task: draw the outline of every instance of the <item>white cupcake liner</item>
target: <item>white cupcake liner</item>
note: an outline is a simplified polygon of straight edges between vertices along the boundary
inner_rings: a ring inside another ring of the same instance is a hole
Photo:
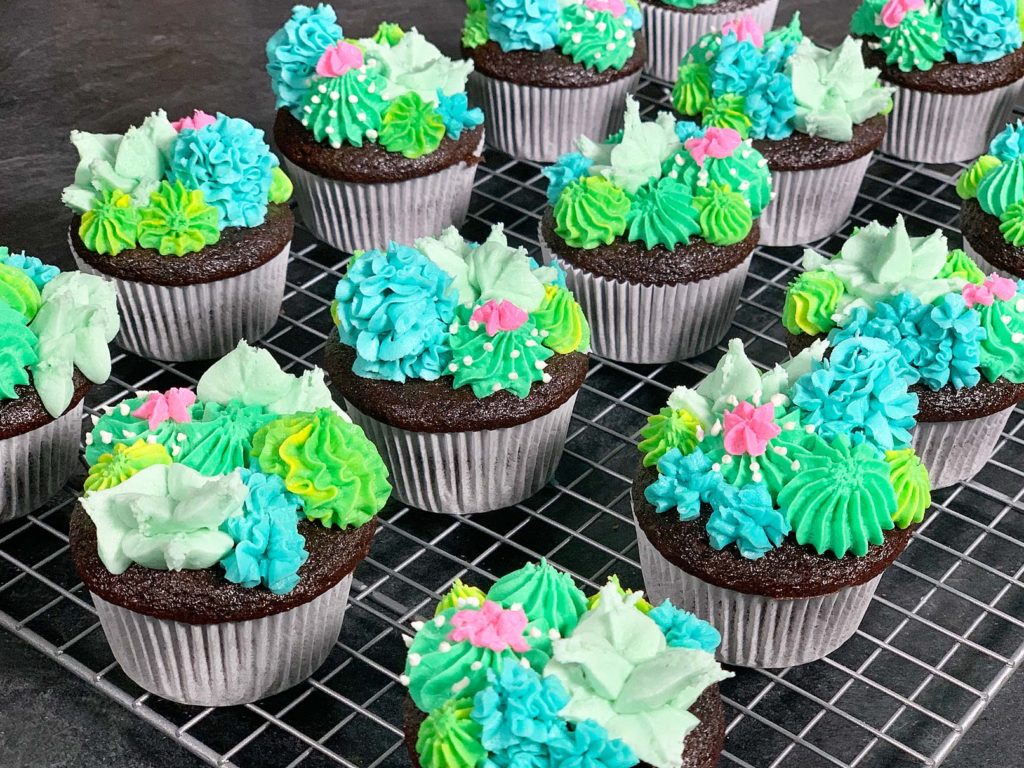
[[[179,286],[165,286],[120,279],[95,269],[79,257],[72,245],[71,250],[79,270],[102,277],[113,283],[117,291],[121,325],[115,342],[124,349],[142,357],[166,361],[187,361],[219,358],[234,349],[240,340],[256,341],[271,329],[278,319],[284,295],[290,242],[279,253],[264,264],[250,271],[217,281]]]
[[[1024,279],[1024,275],[1017,275],[1002,269],[996,267],[992,264],[974,248],[972,244],[964,236],[964,251],[979,267],[985,274],[993,274],[1015,280]]]
[[[873,152],[861,158],[828,168],[797,171],[772,171],[774,198],[758,219],[761,233],[760,244],[770,246],[787,246],[810,243],[826,237],[840,230],[851,214],[865,175],[873,157]]]
[[[947,163],[971,160],[986,152],[991,138],[1003,124],[1006,112],[1013,106],[1021,88],[1020,82],[975,94],[949,94],[923,91],[897,86],[887,134],[882,145],[882,151],[908,161],[928,163]]]
[[[693,283],[664,286],[648,286],[613,280],[578,268],[556,257],[541,237],[542,257],[546,263],[556,262],[565,272],[567,285],[583,309],[591,328],[591,347],[596,354],[616,361],[640,364],[662,363],[688,359],[711,349],[723,339],[729,330],[739,303],[752,255],[731,270],[720,275]]]
[[[290,688],[308,677],[324,662],[338,638],[347,606],[352,574],[312,601],[286,611],[259,619],[215,624],[191,624],[148,616],[108,602],[93,594],[92,599],[111,650],[127,676],[144,689],[163,698],[190,705],[205,706],[230,706],[252,702]]]
[[[84,402],[80,401],[77,405],[61,416],[38,428],[0,441],[0,525],[28,514],[44,504],[57,493],[74,473],[78,465]]]
[[[294,195],[303,221],[317,238],[344,252],[387,247],[390,242],[409,243],[420,237],[435,235],[452,225],[460,226],[467,216],[477,167],[472,163],[462,162],[428,175],[397,182],[360,183],[335,180],[316,175],[283,158],[287,173],[294,185]],[[482,155],[482,139],[475,155]]]
[[[681,60],[704,34],[719,32],[724,23],[750,15],[766,31],[773,28],[779,0],[766,0],[748,8],[728,13],[714,12],[714,6],[707,6],[708,11],[685,12],[647,3],[641,0],[640,4],[644,19],[644,30],[648,43],[648,60],[645,69],[650,75],[670,83],[675,81]]]
[[[501,509],[518,503],[539,491],[550,479],[562,455],[577,394],[573,395],[568,401],[550,413],[520,425],[502,429],[444,433],[413,432],[380,422],[346,402],[346,411],[377,448],[390,471],[394,497],[413,507],[436,513],[465,515]]]
[[[600,86],[577,88],[558,88],[524,85],[489,77],[477,72],[470,73],[468,91],[473,102],[484,109],[488,143],[513,157],[543,163],[553,163],[560,156],[575,149],[577,139],[582,135],[599,142],[622,127],[626,95],[637,89],[641,75],[641,71]]]
[[[664,558],[638,525],[637,534],[640,559],[648,599],[655,604],[669,598],[675,605],[711,623],[721,633],[722,643],[716,654],[723,663],[736,666],[768,668],[779,668],[807,663],[825,657],[852,637],[860,624],[881,579],[881,575],[863,584],[818,597],[787,599],[750,595],[710,584],[685,572]]]
[[[918,422],[913,431],[912,444],[921,461],[928,470],[932,488],[939,489],[967,481],[980,471],[990,459],[1015,406],[1011,406],[1001,411],[981,418],[950,422]]]

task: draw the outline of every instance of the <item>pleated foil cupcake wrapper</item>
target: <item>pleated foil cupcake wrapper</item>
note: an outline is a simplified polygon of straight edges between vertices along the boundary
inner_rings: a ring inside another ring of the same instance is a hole
[[[1020,82],[976,94],[949,94],[920,91],[898,86],[894,97],[894,109],[889,118],[888,132],[882,146],[883,151],[908,161],[930,163],[945,163],[972,160],[986,152],[991,138],[1001,128],[1021,89]]]
[[[761,233],[760,243],[769,246],[787,246],[810,243],[824,238],[840,230],[849,218],[873,155],[869,154],[851,162],[827,168],[799,171],[772,171],[774,199],[763,212],[759,221]]]
[[[985,274],[995,274],[1010,279],[1017,280],[1024,279],[1024,275],[1017,275],[1002,269],[996,267],[992,264],[973,247],[965,236],[964,241],[964,251],[979,267]]]
[[[294,184],[294,195],[303,220],[317,238],[344,252],[387,247],[390,242],[410,244],[417,238],[435,235],[452,225],[460,226],[467,216],[477,165],[463,162],[429,175],[398,182],[372,184],[341,181],[318,176],[283,158],[287,173]],[[475,154],[482,154],[483,141]]]
[[[350,574],[328,591],[311,601],[281,613],[254,620],[197,625],[152,617],[112,604],[92,594],[92,599],[111,650],[127,676],[144,689],[163,698],[190,705],[205,706],[230,706],[252,702],[290,688],[312,675],[324,662],[338,638],[347,606],[352,578]]]
[[[750,16],[765,30],[772,30],[779,0],[767,0],[751,7],[730,13],[700,12],[692,13],[678,11],[640,1],[644,19],[644,30],[648,43],[648,59],[646,71],[653,76],[670,83],[675,82],[680,63],[687,52],[705,34],[718,32],[726,22]]]
[[[82,429],[84,403],[80,401],[77,406],[56,419],[36,429],[0,441],[0,525],[28,514],[37,509],[58,493],[77,468]]]
[[[582,135],[599,142],[622,127],[626,95],[637,90],[641,76],[639,72],[601,86],[581,88],[553,88],[523,85],[488,77],[477,72],[470,73],[468,89],[472,103],[483,108],[486,118],[486,132],[490,145],[516,158],[551,164],[560,156],[575,149],[577,139]]]
[[[846,588],[831,594],[812,598],[782,599],[746,594],[710,584],[685,572],[665,559],[637,526],[637,534],[640,558],[647,597],[655,605],[669,598],[673,604],[711,623],[721,633],[722,643],[716,655],[725,664],[748,667],[778,668],[807,663],[823,658],[846,642],[857,630],[877,588],[881,575],[862,585]]]
[[[121,325],[116,341],[122,348],[142,357],[166,361],[187,361],[219,358],[234,349],[240,340],[256,341],[271,329],[277,321],[283,300],[290,247],[290,242],[273,258],[253,270],[218,281],[180,286],[165,286],[119,279],[93,269],[71,249],[80,271],[102,277],[112,282],[117,290]]]
[[[912,433],[912,444],[920,459],[928,470],[932,488],[938,489],[965,482],[979,472],[991,458],[1014,407],[981,418],[954,422],[918,422]]]
[[[361,412],[348,402],[345,410],[377,448],[390,471],[394,497],[413,507],[431,512],[460,515],[485,512],[512,506],[535,494],[549,481],[562,455],[576,398],[576,393],[566,403],[544,416],[510,428],[448,433],[423,433],[404,430],[381,422]]]

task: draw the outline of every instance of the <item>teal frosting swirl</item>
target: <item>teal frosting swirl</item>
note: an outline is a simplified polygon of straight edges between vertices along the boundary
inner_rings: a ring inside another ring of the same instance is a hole
[[[363,147],[364,138],[375,137],[379,133],[386,104],[381,95],[385,85],[383,79],[358,69],[353,69],[337,77],[319,79],[309,91],[302,106],[302,124],[312,132],[317,141],[328,142],[333,148],[339,148],[345,143]]]
[[[693,205],[692,195],[684,185],[670,178],[663,178],[654,183],[641,187],[633,197],[627,219],[629,240],[643,242],[649,250],[659,244],[671,250],[680,244],[687,245],[693,235],[699,235],[701,231]]]
[[[984,211],[998,218],[1002,216],[1009,206],[1024,199],[1024,157],[1020,157],[1001,164],[983,177],[978,187],[977,195],[979,204]]]
[[[14,399],[18,397],[15,387],[19,385],[28,385],[30,380],[27,368],[38,362],[36,335],[26,325],[27,319],[20,313],[0,303],[0,360],[0,399]]]
[[[529,563],[499,579],[487,594],[487,598],[507,608],[517,605],[521,606],[529,620],[538,624],[545,632],[553,630],[563,637],[569,635],[587,609],[587,598],[575,584],[571,576],[551,566],[544,560],[538,564]]]
[[[750,202],[752,216],[757,219],[771,201],[773,193],[773,184],[767,161],[761,153],[755,150],[748,139],[736,151],[726,158],[706,158],[704,168],[707,173],[709,181],[722,185],[728,185],[737,190]]]
[[[989,381],[995,381],[1001,377],[1015,383],[1024,383],[1024,283],[1019,283],[1016,295],[1008,301],[995,300],[991,306],[975,305],[974,309],[979,313],[981,327],[987,332],[985,336],[980,342],[980,357],[979,368]]]
[[[202,415],[189,423],[178,425],[180,432],[185,438],[180,457],[174,457],[179,462],[209,476],[227,474],[248,464],[255,432],[276,417],[264,408],[256,405],[246,405],[238,401],[232,401],[227,404],[207,403],[202,406]],[[173,454],[177,447],[172,443],[169,447]]]

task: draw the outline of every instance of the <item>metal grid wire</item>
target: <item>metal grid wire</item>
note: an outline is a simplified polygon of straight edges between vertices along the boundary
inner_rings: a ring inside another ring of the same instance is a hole
[[[593,588],[617,572],[626,586],[643,586],[628,495],[637,462],[637,432],[676,384],[693,384],[713,367],[723,347],[687,363],[630,367],[595,358],[576,406],[565,456],[549,486],[516,508],[465,519],[427,514],[393,502],[381,513],[382,525],[368,559],[357,570],[342,636],[327,661],[308,682],[262,702],[228,709],[184,707],[144,693],[123,675],[108,649],[89,598],[68,557],[68,522],[80,476],[50,507],[0,530],[0,624],[212,765],[252,768],[407,766],[400,724],[404,690],[397,680],[406,653],[401,636],[415,619],[425,617],[455,577],[487,588],[495,577],[544,556]],[[1024,659],[1024,414],[1016,410],[993,460],[969,483],[935,494],[935,505],[905,554],[886,574],[857,636],[825,660],[781,671],[743,670],[723,685],[729,735],[721,765],[751,768],[938,766]],[[318,364],[331,326],[329,303],[347,257],[298,231],[282,317],[263,343],[292,371]],[[901,211],[915,233],[942,228],[956,244],[959,203],[951,185],[959,167],[922,167],[879,156],[871,167],[846,233],[874,218],[890,224]],[[537,252],[537,223],[546,204],[540,166],[489,153],[479,173],[466,236],[481,239],[492,222],[504,222],[511,239]],[[798,271],[799,249],[758,249],[731,334],[743,338],[754,359],[767,366],[786,357],[779,318],[786,285]],[[194,385],[205,365],[165,365],[118,353],[110,382],[94,391],[87,404],[91,414],[135,390]],[[648,113],[665,100],[665,87],[646,80],[640,96]],[[822,252],[835,253],[845,234],[815,244]]]

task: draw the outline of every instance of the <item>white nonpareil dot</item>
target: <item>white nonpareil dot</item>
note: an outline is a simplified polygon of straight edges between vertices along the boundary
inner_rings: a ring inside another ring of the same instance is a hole
[[[547,367],[547,363],[541,360],[535,361],[535,368],[538,370],[545,370]]]
[[[528,339],[525,344],[525,346],[529,348],[537,346],[537,342],[531,339]]]
[[[598,32],[602,32],[603,33],[607,28],[607,24],[604,22],[600,22],[594,26],[596,27],[596,28]]]
[[[791,469],[794,471],[798,471],[800,468],[800,462],[796,460],[794,460],[791,464]]]
[[[137,437],[138,433],[132,430],[125,429],[123,432],[123,437],[133,439]]]
[[[371,129],[366,131],[366,137],[371,140],[376,140],[378,136],[378,131]]]
[[[402,634],[401,636],[404,644],[407,648],[410,648],[413,642],[413,637],[406,635]]]
[[[722,458],[722,464],[728,465],[732,463],[733,459],[732,455],[725,453]]]
[[[439,628],[445,624],[445,618],[443,614],[435,617],[434,622],[435,626]]]
[[[478,671],[483,668],[482,667],[482,662],[478,661],[474,661],[471,665],[471,670],[474,671]]]
[[[815,426],[812,424],[807,424],[809,425],[805,425],[805,431],[809,434],[813,434],[815,430]]]
[[[582,41],[582,34],[577,32],[572,34],[571,39],[573,43],[578,44]]]
[[[321,103],[321,100],[319,96],[314,94],[311,98],[311,103],[313,104],[317,104],[317,105]]]
[[[451,649],[451,644],[446,641],[442,641],[438,647],[441,653],[448,653]]]
[[[454,363],[450,363],[452,364],[449,364],[448,369],[450,372],[454,373],[458,371],[458,365]]]
[[[182,450],[180,446],[176,445],[174,445],[171,449],[171,455],[173,456],[177,456],[181,454]]]
[[[312,110],[312,106],[307,105],[303,108],[305,113],[310,114],[311,114]]]
[[[302,123],[304,127],[308,127],[309,125],[309,121],[307,118],[303,118]]]
[[[329,98],[333,101],[337,101],[340,99],[340,95],[338,92],[332,91],[329,96]]]
[[[483,349],[487,352],[493,352],[494,350],[494,345],[490,342],[485,342],[484,346],[483,344]]]
[[[328,134],[332,134],[334,131],[334,127],[328,124],[325,128],[325,132]]]
[[[550,375],[546,373],[545,372],[542,376],[542,382],[546,384],[551,382],[552,379]]]
[[[1018,344],[1024,342],[1024,333],[1017,332],[1013,334],[1011,338],[1014,344]]]
[[[479,328],[479,322],[474,320],[469,320],[468,327],[471,332],[476,332]]]
[[[421,655],[416,653],[410,653],[408,656],[408,661],[410,666],[413,667],[419,666],[422,660]]]
[[[412,629],[417,632],[421,630],[424,626],[424,622],[420,621],[415,621],[411,623]]]
[[[130,416],[130,408],[126,403],[122,403],[119,407],[120,413],[125,416]]]
[[[782,456],[786,456],[788,452],[787,448],[783,446],[773,446],[773,452],[777,455]]]
[[[318,89],[319,93],[323,94],[327,92],[327,87],[323,84],[319,84]],[[319,101],[314,101],[314,103],[319,103]],[[314,95],[314,99],[316,98]]]
[[[463,690],[469,685],[470,681],[468,677],[463,677],[462,679],[452,685],[452,689],[453,693],[457,693]]]
[[[468,355],[463,358],[463,364],[467,366],[472,365],[473,363],[473,358]]]
[[[354,94],[352,94],[348,96],[348,102],[352,104],[354,104],[358,103],[358,97]]]
[[[611,42],[607,43],[606,48],[609,51],[614,51],[616,47],[616,45],[614,42]]]
[[[493,384],[492,389],[493,392],[497,392],[501,390],[502,388],[501,384],[497,382]]]
[[[626,35],[625,31],[620,29],[616,31],[614,35],[615,39],[619,40],[624,39]]]
[[[543,635],[540,629],[534,626],[530,631],[530,636],[533,638],[539,638]]]
[[[361,111],[356,115],[358,121],[361,122],[366,122],[367,120],[367,115],[365,112]]]
[[[334,109],[330,109],[328,112],[329,117],[334,118],[338,117],[337,116],[337,111]]]
[[[408,675],[403,674],[399,676],[399,681],[402,686],[408,687],[410,683],[410,679]]]
[[[715,472],[720,472],[721,470],[721,465],[716,462],[712,464],[712,470]]]
[[[510,352],[510,358],[514,360],[519,358],[521,355],[521,351],[515,349]]]
[[[519,374],[513,371],[508,374],[508,379],[511,381],[517,381],[519,378]]]
[[[90,433],[87,433],[85,437],[85,441],[86,445],[92,445],[94,440],[93,436],[90,431]]]
[[[791,431],[796,429],[796,423],[791,421],[783,423],[783,429],[787,431]]]

